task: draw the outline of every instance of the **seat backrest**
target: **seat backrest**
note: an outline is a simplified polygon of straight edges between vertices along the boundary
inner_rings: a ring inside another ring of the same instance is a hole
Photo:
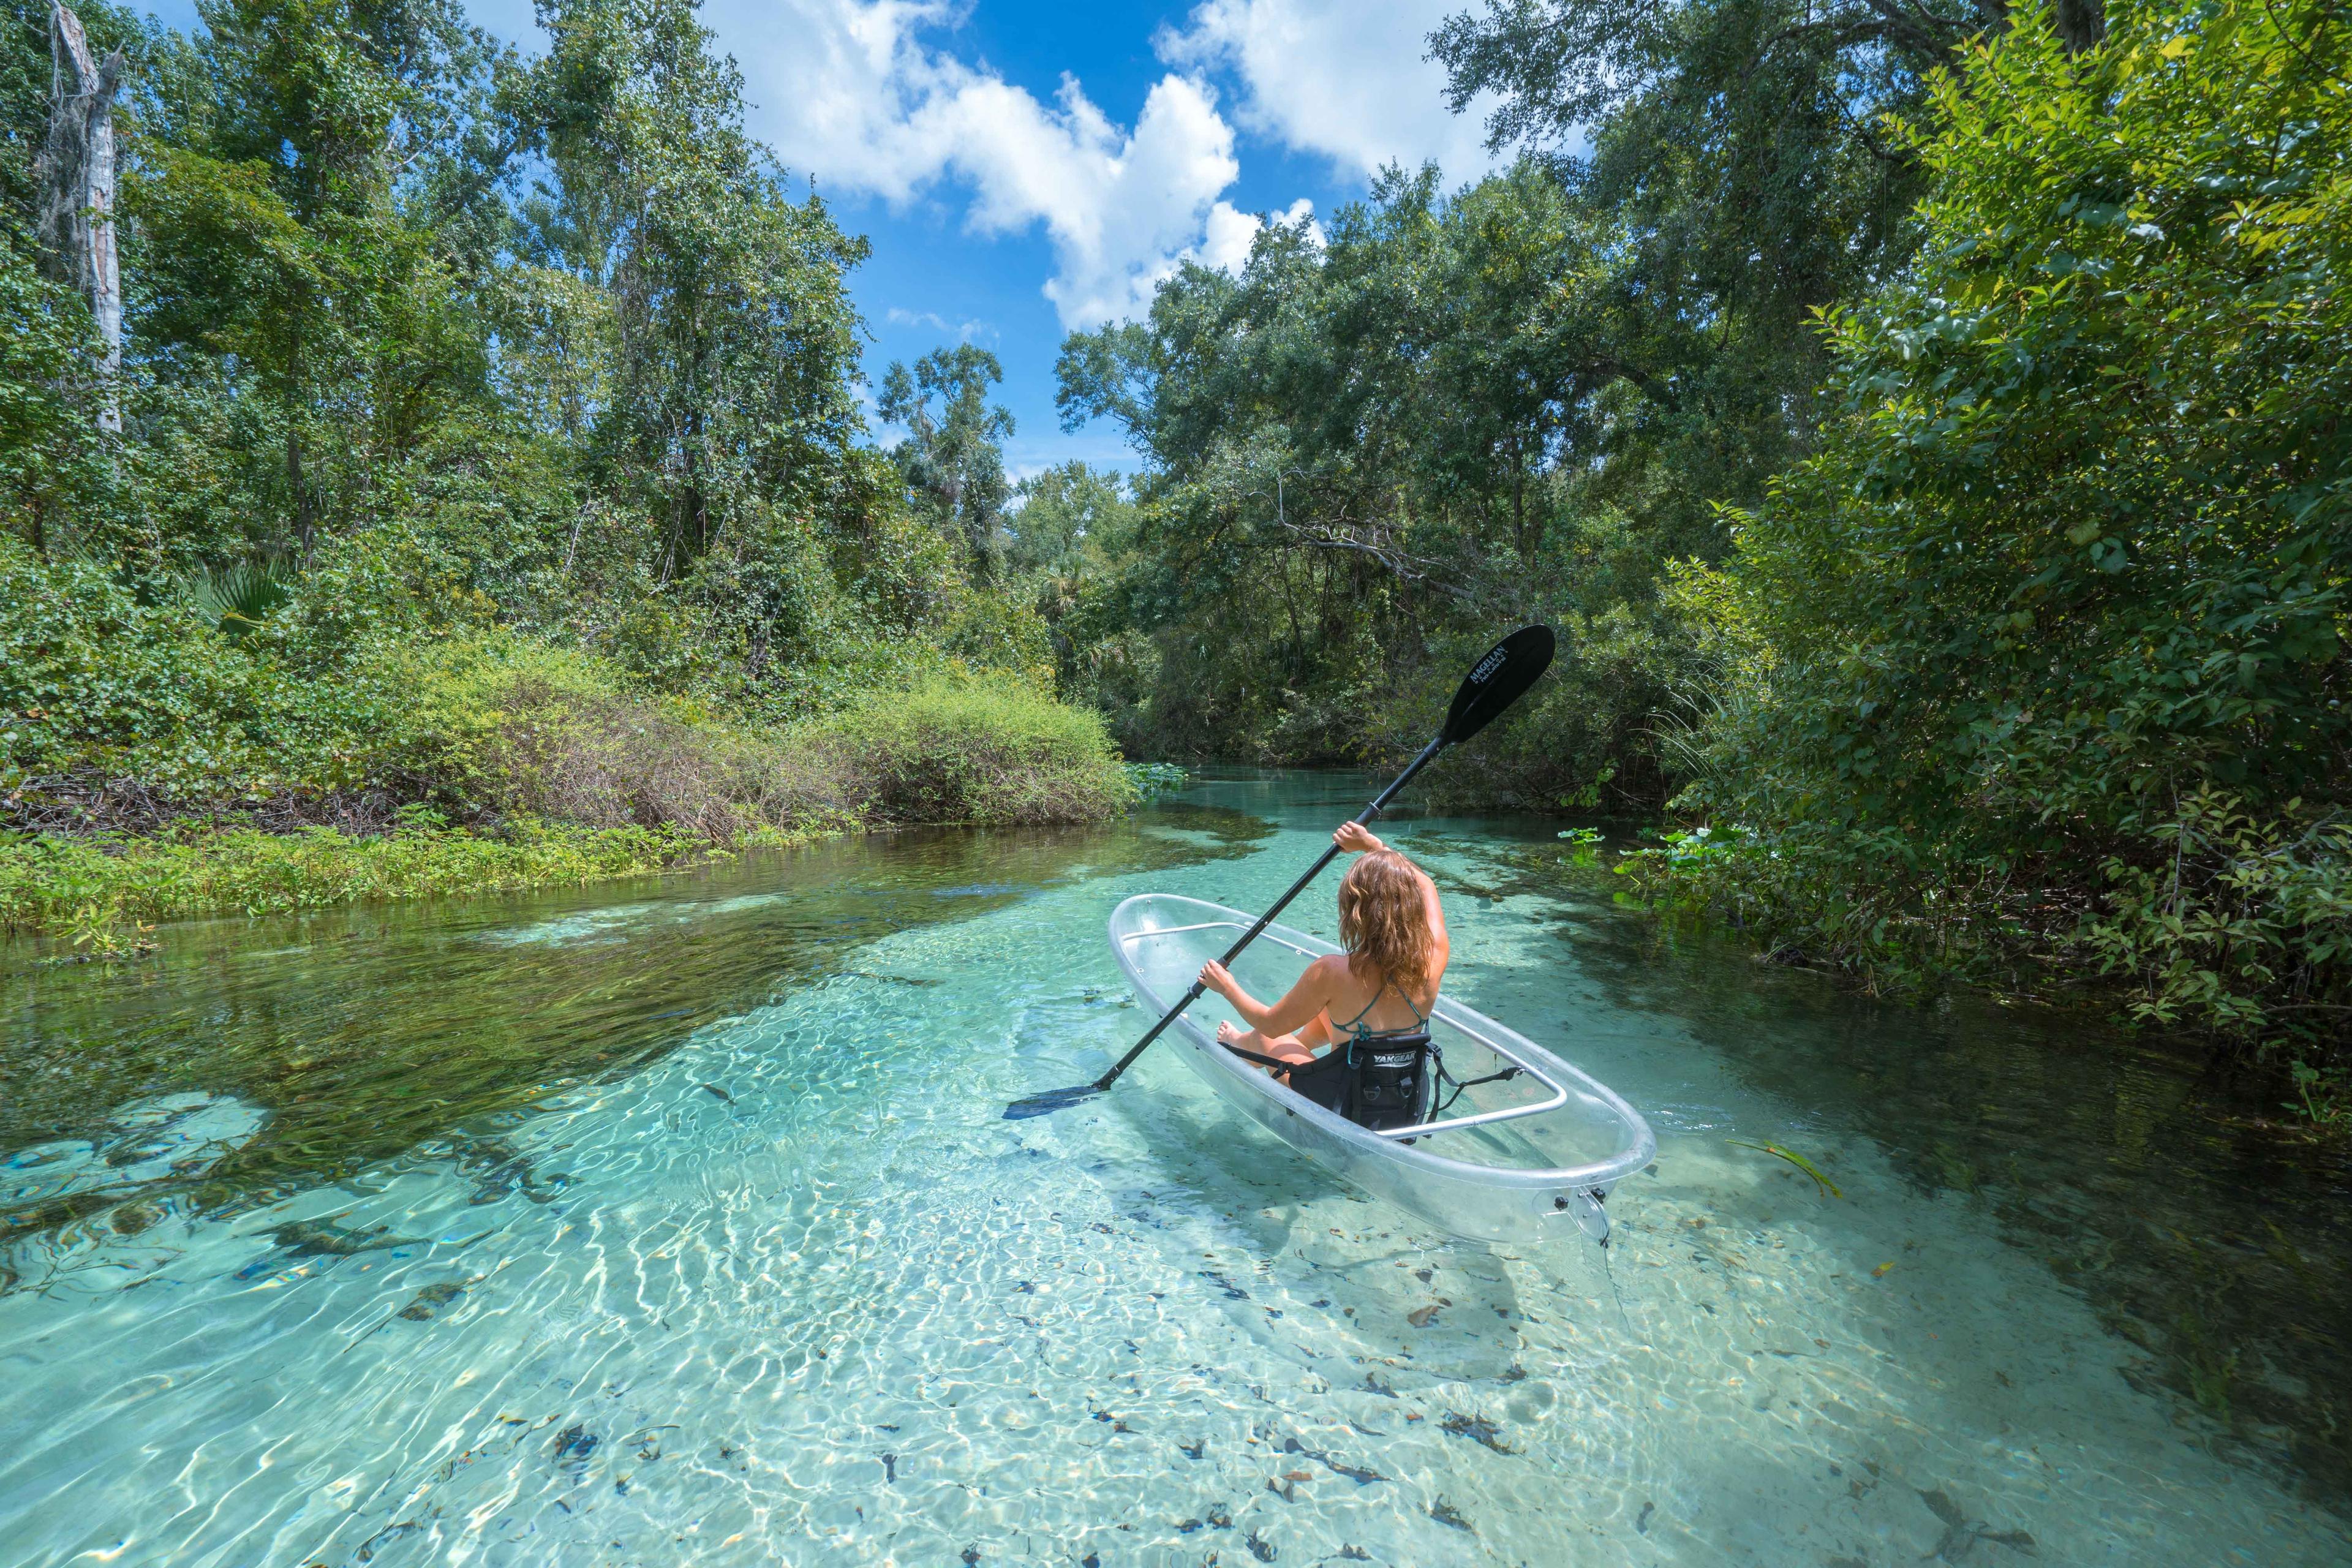
[[[1423,1120],[1428,1098],[1430,1037],[1424,1032],[1363,1040],[1355,1044],[1354,1102],[1343,1114],[1359,1124],[1376,1131],[1412,1125]]]
[[[1428,1100],[1430,1038],[1426,1032],[1342,1041],[1322,1057],[1290,1069],[1290,1088],[1308,1100],[1360,1125],[1377,1131],[1412,1125],[1423,1120]]]

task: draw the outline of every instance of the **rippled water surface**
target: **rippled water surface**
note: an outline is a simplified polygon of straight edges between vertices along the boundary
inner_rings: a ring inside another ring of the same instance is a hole
[[[1360,1196],[1225,1115],[1171,1052],[1078,1110],[1009,1123],[1007,1100],[1094,1075],[1141,1028],[1100,936],[1118,899],[1150,888],[1255,907],[1276,893],[1355,804],[1359,780],[1232,776],[1097,833],[908,835],[552,896],[177,927],[154,960],[103,971],[0,953],[0,1554],[8,1564],[1459,1563],[2345,1563],[2352,1484],[2352,1184],[2340,1159],[2281,1142],[2266,1095],[2078,1022],[1965,1006],[1927,1013],[1874,1007],[1712,943],[1672,941],[1608,902],[1607,879],[1568,868],[1543,824],[1424,818],[1391,834],[1440,873],[1456,942],[1449,992],[1571,1057],[1646,1110],[1659,1160],[1618,1192],[1613,1247],[1452,1243]],[[1773,1142],[1808,1156],[1841,1194],[1732,1140]],[[1286,918],[1328,933],[1328,884]]]

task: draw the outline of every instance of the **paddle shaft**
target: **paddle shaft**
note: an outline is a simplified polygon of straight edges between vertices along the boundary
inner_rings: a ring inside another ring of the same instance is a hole
[[[1341,851],[1335,842],[1233,945],[1219,962],[1227,967]],[[1092,1086],[1096,1091],[1107,1090],[1173,1021],[1203,994],[1204,987],[1196,980],[1181,1001],[1165,1014],[1116,1065]],[[1441,733],[1352,821],[1361,826],[1377,817],[1387,804],[1446,745],[1446,738]]]

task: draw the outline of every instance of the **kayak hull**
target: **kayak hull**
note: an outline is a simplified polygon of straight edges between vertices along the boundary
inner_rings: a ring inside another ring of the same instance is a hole
[[[1366,1130],[1305,1099],[1215,1044],[1216,1024],[1234,1015],[1213,994],[1193,1005],[1162,1037],[1227,1106],[1348,1183],[1454,1236],[1480,1240],[1514,1241],[1563,1236],[1606,1241],[1608,1192],[1654,1157],[1654,1140],[1639,1112],[1589,1075],[1496,1022],[1441,995],[1432,1019],[1432,1035],[1457,1079],[1477,1076],[1505,1063],[1521,1068],[1520,1079],[1466,1098],[1410,1141]],[[1157,1016],[1180,1000],[1204,962],[1221,956],[1255,918],[1204,900],[1146,893],[1122,901],[1109,921],[1110,946],[1140,1005]],[[1263,999],[1281,994],[1312,957],[1338,951],[1329,942],[1290,928],[1272,924],[1235,965],[1238,979]]]

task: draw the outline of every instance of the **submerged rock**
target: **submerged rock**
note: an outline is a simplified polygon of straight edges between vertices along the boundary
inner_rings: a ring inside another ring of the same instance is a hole
[[[475,1180],[467,1202],[477,1205],[495,1202],[520,1191],[530,1202],[543,1205],[553,1201],[568,1183],[568,1176],[559,1173],[541,1179],[530,1157],[501,1138],[478,1138],[459,1133],[449,1140],[460,1172]]]
[[[380,1226],[362,1231],[325,1221],[300,1221],[279,1226],[269,1233],[272,1240],[299,1257],[327,1256],[348,1257],[372,1250],[399,1247],[430,1245],[423,1238],[390,1234],[387,1226]]]
[[[1475,1441],[1497,1453],[1510,1454],[1517,1452],[1501,1440],[1501,1429],[1490,1420],[1483,1416],[1465,1415],[1457,1412],[1448,1412],[1440,1424],[1440,1429],[1450,1435]]]
[[[1428,1516],[1437,1522],[1468,1533],[1476,1534],[1475,1529],[1470,1521],[1444,1500],[1439,1499],[1428,1510]]]
[[[422,1322],[433,1319],[440,1309],[463,1294],[467,1287],[465,1282],[448,1281],[426,1286],[420,1289],[406,1306],[397,1312],[397,1318]]]
[[[1937,1488],[1917,1492],[1923,1503],[1946,1528],[1943,1536],[1925,1559],[1957,1563],[1968,1555],[1979,1542],[1990,1542],[2027,1555],[2038,1554],[2034,1537],[2023,1531],[1995,1531],[1985,1521],[1970,1521],[1948,1493]]]
[[[583,1424],[574,1423],[559,1433],[553,1444],[551,1456],[558,1464],[576,1468],[583,1468],[603,1441],[599,1436],[587,1431]]]

